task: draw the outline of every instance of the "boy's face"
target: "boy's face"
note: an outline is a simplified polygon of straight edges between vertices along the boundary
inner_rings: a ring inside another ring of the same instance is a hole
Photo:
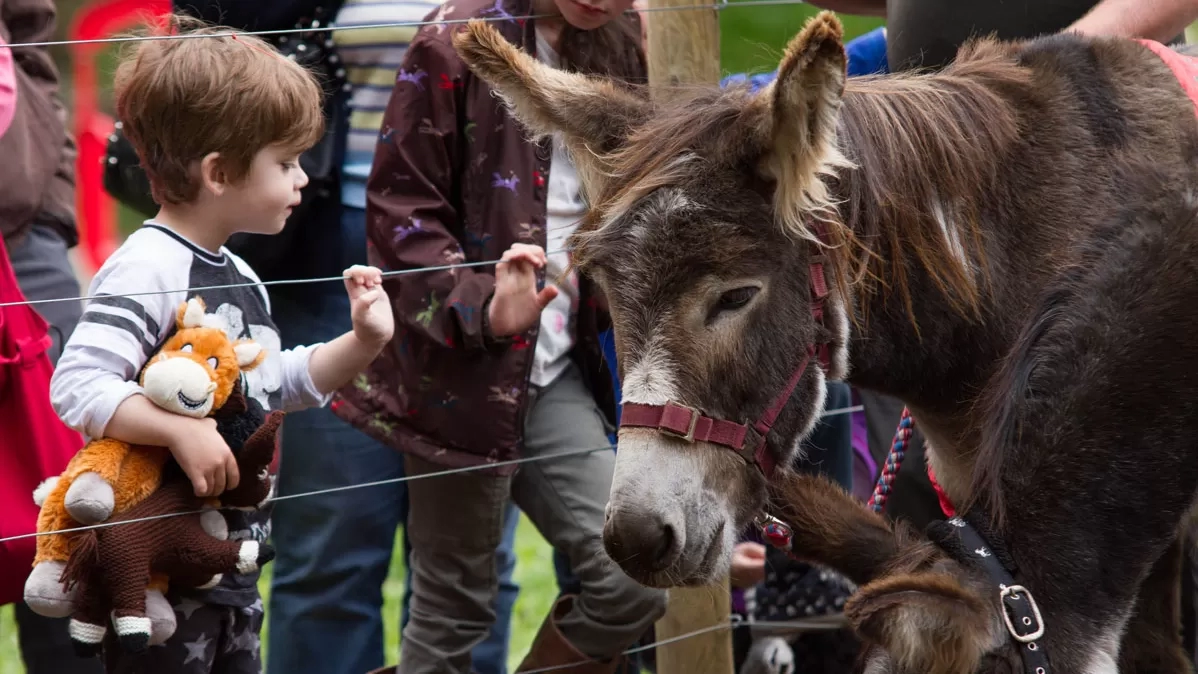
[[[308,177],[299,165],[298,155],[279,146],[267,146],[256,155],[245,179],[230,187],[227,201],[230,211],[230,215],[237,224],[238,231],[260,234],[276,234],[282,231],[293,208],[299,205],[301,198],[300,191],[308,182]]]

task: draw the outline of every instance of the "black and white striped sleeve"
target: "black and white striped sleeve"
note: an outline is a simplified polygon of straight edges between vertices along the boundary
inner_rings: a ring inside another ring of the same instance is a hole
[[[102,437],[107,424],[123,401],[141,390],[135,379],[145,362],[172,330],[176,308],[185,300],[191,259],[189,255],[151,245],[139,246],[132,236],[129,241],[111,256],[95,276],[88,294],[96,297],[87,304],[78,325],[66,344],[52,380],[50,394],[55,410],[66,424],[92,438]]]

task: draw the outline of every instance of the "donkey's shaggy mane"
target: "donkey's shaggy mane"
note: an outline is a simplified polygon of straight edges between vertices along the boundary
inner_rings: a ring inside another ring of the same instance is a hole
[[[574,236],[575,262],[583,266],[604,255],[601,232],[641,205],[646,197],[665,187],[683,188],[700,170],[729,173],[770,199],[773,194],[806,195],[828,194],[825,199],[809,200],[806,222],[784,222],[786,208],[773,208],[778,226],[802,238],[815,239],[812,226],[817,219],[824,227],[830,262],[840,272],[833,277],[867,290],[896,290],[914,320],[908,282],[913,258],[959,312],[976,313],[988,267],[981,235],[980,196],[991,187],[1009,146],[1016,141],[1020,130],[1019,111],[1010,99],[1031,82],[1028,71],[1016,63],[1012,46],[984,40],[971,43],[952,66],[938,73],[848,79],[833,151],[825,158],[820,175],[806,178],[817,183],[779,191],[768,176],[773,126],[770,88],[756,95],[744,86],[680,90],[606,158],[607,176],[593,186],[592,207]],[[934,186],[927,176],[939,176]]]

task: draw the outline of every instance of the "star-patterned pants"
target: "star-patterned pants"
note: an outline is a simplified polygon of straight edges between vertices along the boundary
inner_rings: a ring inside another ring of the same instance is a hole
[[[261,674],[260,633],[263,622],[263,608],[261,600],[248,607],[240,608],[202,603],[186,598],[173,601],[177,622],[177,630],[163,645],[150,647],[142,656],[128,656],[106,643],[104,658],[108,674]]]

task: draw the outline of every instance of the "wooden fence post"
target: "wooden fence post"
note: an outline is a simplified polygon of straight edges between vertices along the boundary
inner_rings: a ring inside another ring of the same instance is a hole
[[[648,0],[647,5],[652,11],[641,14],[647,26],[647,46],[650,88],[690,84],[717,84],[720,76],[718,13],[713,9],[693,9],[696,0]],[[665,616],[656,623],[656,640],[664,640],[728,621],[730,617],[730,588],[726,577],[716,585],[696,588],[677,588],[669,590],[669,607]],[[732,674],[734,668],[730,631],[717,630],[656,648],[656,671],[660,674]],[[670,7],[681,8],[671,12]]]

